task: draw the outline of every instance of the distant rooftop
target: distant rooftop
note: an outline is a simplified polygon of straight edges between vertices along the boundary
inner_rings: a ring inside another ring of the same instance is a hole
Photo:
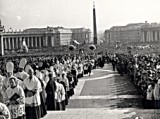
[[[112,30],[116,31],[117,29],[117,31],[122,30],[131,30],[143,28],[146,28],[151,27],[149,28],[156,27],[160,27],[160,23],[153,22],[155,23],[148,23],[147,21],[144,23],[132,23],[128,24],[125,26],[114,26],[109,29]]]

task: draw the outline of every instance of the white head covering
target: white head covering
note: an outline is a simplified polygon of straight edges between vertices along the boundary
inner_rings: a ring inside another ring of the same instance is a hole
[[[28,72],[31,67],[32,66],[28,65],[25,67],[25,72],[28,73]]]
[[[13,73],[14,68],[14,64],[11,62],[7,62],[6,66],[7,72],[12,72]]]
[[[27,62],[26,58],[22,58],[20,61],[19,68],[24,68]]]

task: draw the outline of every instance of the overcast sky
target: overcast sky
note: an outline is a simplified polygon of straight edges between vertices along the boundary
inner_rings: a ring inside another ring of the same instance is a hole
[[[93,29],[93,15],[92,11],[93,7],[93,0],[0,0],[0,18],[2,22],[2,25],[4,25],[6,29],[12,28],[13,29],[23,29],[33,27],[41,27],[54,26],[52,27],[60,26],[70,28],[79,27],[83,27]],[[144,21],[153,22],[160,22],[160,0],[94,0],[95,2],[97,18],[97,30],[99,31],[103,31],[106,29],[108,29],[113,26],[121,25],[125,25],[129,23],[146,22]]]

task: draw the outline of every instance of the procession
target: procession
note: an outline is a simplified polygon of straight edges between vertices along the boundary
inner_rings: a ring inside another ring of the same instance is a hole
[[[137,0],[131,1],[123,0],[119,1],[113,0],[96,0],[92,1],[88,0],[62,0],[58,1],[54,0],[1,0],[0,3],[0,119],[160,119],[160,41],[160,20],[158,16],[160,11],[159,7],[160,1],[154,0]]]
[[[8,108],[4,108],[7,110],[1,110],[3,115],[0,116],[8,119],[12,118],[17,119],[38,119],[43,117],[47,114],[47,110],[57,111],[61,109],[61,111],[66,109],[66,105],[68,105],[68,101],[74,94],[74,88],[77,86],[79,77],[84,76],[78,73],[78,69],[82,70],[82,74],[84,73],[83,66],[84,65],[83,60],[79,59],[75,57],[72,59],[69,57],[63,57],[58,59],[57,57],[39,57],[37,58],[29,59],[23,58],[19,60],[17,59],[7,61],[5,65],[3,70],[1,70],[1,79],[0,77],[1,85],[1,105],[5,104]],[[87,62],[85,62],[87,70],[86,74],[91,73],[91,69],[89,65],[91,65],[91,61],[87,59]]]

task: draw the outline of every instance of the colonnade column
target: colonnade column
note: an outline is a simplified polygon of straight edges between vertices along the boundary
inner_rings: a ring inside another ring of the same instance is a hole
[[[53,48],[54,44],[54,36],[51,36],[51,45]]]
[[[144,42],[144,32],[142,30],[142,37],[141,41]]]
[[[31,46],[33,49],[33,37],[31,37]]]
[[[7,49],[7,41],[6,43],[7,38],[4,38],[4,49]]]
[[[12,37],[11,41],[12,39],[12,49],[15,49],[14,42],[14,37]]]
[[[34,41],[35,39],[35,48],[37,48],[37,37],[35,37]]]
[[[27,41],[27,46],[29,49],[30,44],[29,43],[29,37],[25,37],[27,38],[26,43]]]
[[[18,49],[18,37],[16,37],[16,49]]]
[[[19,40],[20,49],[22,49],[22,37],[20,37]]]
[[[150,31],[150,40],[152,43],[153,39],[153,31]]]
[[[42,40],[40,36],[39,38],[39,46],[41,49],[41,40]]]
[[[147,36],[146,40],[148,43],[149,39],[149,31],[147,31]]]
[[[158,35],[156,30],[155,32],[155,41],[159,40],[158,39]]]
[[[11,49],[10,37],[6,40],[8,40],[8,49]]]
[[[16,41],[16,37],[13,37],[14,46],[14,50],[15,50],[17,46]]]
[[[4,53],[4,42],[3,33],[1,31],[1,35],[0,33],[1,37],[0,41],[1,39],[1,54],[3,57]]]
[[[48,44],[48,37],[46,35],[44,41],[45,46],[49,45]]]

